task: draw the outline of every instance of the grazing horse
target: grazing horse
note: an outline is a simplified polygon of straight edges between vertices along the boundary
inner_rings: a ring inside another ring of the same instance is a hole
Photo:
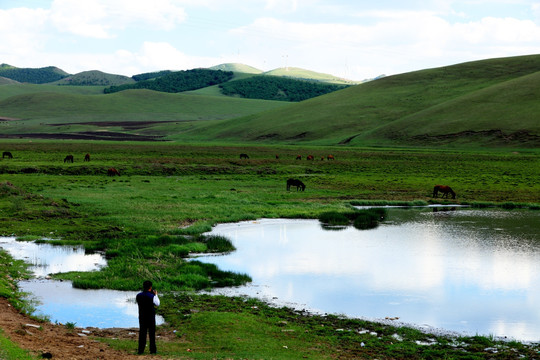
[[[327,160],[335,160],[334,156],[330,154],[330,155],[327,156]]]
[[[84,158],[84,160],[85,162],[90,161],[90,154],[87,153]]]
[[[69,162],[73,163],[74,162],[74,158],[73,155],[69,155],[65,157],[64,162],[64,163],[68,162],[69,164]]]
[[[299,191],[304,191],[306,186],[305,185],[304,183],[299,180],[295,179],[288,179],[287,182],[287,191],[289,191],[291,186],[296,186],[298,192]]]
[[[438,193],[440,192],[443,194],[442,197],[443,198],[447,198],[449,193],[450,194],[452,195],[452,199],[454,199],[456,198],[456,194],[451,188],[451,187],[444,185],[436,185],[433,190],[433,197],[438,197]]]
[[[239,155],[240,159],[249,159],[249,156],[247,154],[243,153]]]
[[[308,155],[307,158],[308,162],[310,160],[314,160],[314,156],[312,155]]]
[[[120,176],[120,173],[114,168],[109,168],[107,171],[107,175],[110,176]]]
[[[297,155],[296,158],[296,160],[301,160],[302,158],[302,156],[301,155]]]
[[[6,158],[12,159],[13,157],[12,153],[8,151],[4,151],[6,152],[3,152],[2,158],[8,157]]]
[[[276,154],[275,157],[277,161],[279,158],[279,154]]]

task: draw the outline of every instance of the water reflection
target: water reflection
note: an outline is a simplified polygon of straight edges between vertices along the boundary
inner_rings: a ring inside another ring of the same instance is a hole
[[[33,242],[25,242],[15,241],[15,238],[0,238],[0,247],[4,248],[14,258],[24,260],[32,265],[31,269],[34,275],[42,278],[29,281],[20,281],[18,284],[22,291],[30,293],[32,298],[38,301],[36,308],[38,314],[46,315],[52,322],[67,323],[74,323],[79,327],[96,327],[100,328],[121,327],[138,327],[138,310],[135,301],[136,292],[105,290],[85,290],[73,288],[70,281],[55,281],[42,279],[47,275],[53,273],[73,271],[94,271],[106,265],[106,261],[102,255],[96,254],[85,254],[83,247],[63,246],[55,246],[48,244],[37,244]],[[162,316],[157,316],[156,320],[159,325],[164,322]]]
[[[358,230],[348,227],[339,231],[324,231],[317,220],[270,220],[218,225],[211,233],[229,236],[238,250],[227,256],[202,257],[200,260],[217,264],[221,269],[248,273],[253,279],[253,285],[235,289],[234,293],[258,297],[316,311],[371,318],[399,317],[404,322],[466,332],[514,337],[523,340],[540,340],[540,310],[537,305],[540,300],[540,214],[530,211],[509,211],[458,209],[447,212],[435,212],[431,209],[389,209],[388,219],[374,230]]]
[[[84,248],[80,246],[55,246],[48,244],[36,244],[35,242],[17,241],[13,238],[0,238],[0,247],[4,248],[12,257],[23,260],[31,265],[30,269],[36,276],[42,277],[52,273],[75,271],[89,271],[96,270],[106,265],[106,261],[102,255],[98,254],[85,254]]]

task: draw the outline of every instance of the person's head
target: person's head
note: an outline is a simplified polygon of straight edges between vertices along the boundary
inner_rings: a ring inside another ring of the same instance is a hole
[[[143,290],[145,291],[149,291],[152,287],[152,282],[148,280],[147,280],[143,282]]]

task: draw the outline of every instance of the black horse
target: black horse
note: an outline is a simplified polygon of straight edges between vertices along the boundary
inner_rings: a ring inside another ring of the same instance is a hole
[[[64,163],[68,162],[69,164],[69,162],[72,163],[74,162],[74,158],[73,155],[67,155],[64,160]]]
[[[87,153],[84,158],[84,161],[87,162],[88,161],[89,163],[90,159],[90,155],[91,154]]]
[[[240,159],[249,159],[249,156],[247,154],[243,153],[241,154],[240,155]]]
[[[304,191],[306,186],[305,185],[302,181],[295,179],[288,179],[287,182],[287,191],[289,191],[291,187],[292,186],[296,186],[298,192],[299,191]]]
[[[6,152],[3,152],[2,158],[8,157],[6,158],[12,159],[13,157],[12,153],[8,151],[4,151]]]

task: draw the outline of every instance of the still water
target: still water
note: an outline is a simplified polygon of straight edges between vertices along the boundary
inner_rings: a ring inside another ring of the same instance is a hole
[[[138,309],[134,300],[137,292],[106,290],[85,290],[73,288],[70,281],[55,281],[46,279],[47,275],[58,272],[79,271],[94,271],[106,265],[106,261],[101,254],[85,254],[84,248],[69,246],[53,246],[49,244],[37,244],[33,242],[19,242],[12,238],[0,237],[0,246],[7,251],[14,258],[23,260],[32,265],[30,269],[37,278],[29,281],[20,281],[18,284],[22,291],[30,293],[32,299],[37,301],[37,314],[46,315],[52,322],[67,323],[74,323],[79,327],[96,327],[100,328],[121,327],[138,327]],[[156,320],[158,324],[163,323],[163,318],[157,315]]]
[[[211,233],[223,235],[231,239],[238,250],[225,256],[202,256],[197,260],[217,264],[221,269],[250,274],[253,284],[225,291],[229,295],[247,295],[282,305],[324,313],[332,313],[367,319],[380,319],[398,317],[400,322],[426,328],[435,328],[472,335],[486,335],[505,336],[525,341],[540,341],[540,222],[540,213],[533,211],[480,210],[461,208],[452,209],[432,207],[419,209],[388,209],[388,218],[375,229],[359,231],[351,226],[338,231],[323,230],[318,220],[263,220],[216,226]]]

